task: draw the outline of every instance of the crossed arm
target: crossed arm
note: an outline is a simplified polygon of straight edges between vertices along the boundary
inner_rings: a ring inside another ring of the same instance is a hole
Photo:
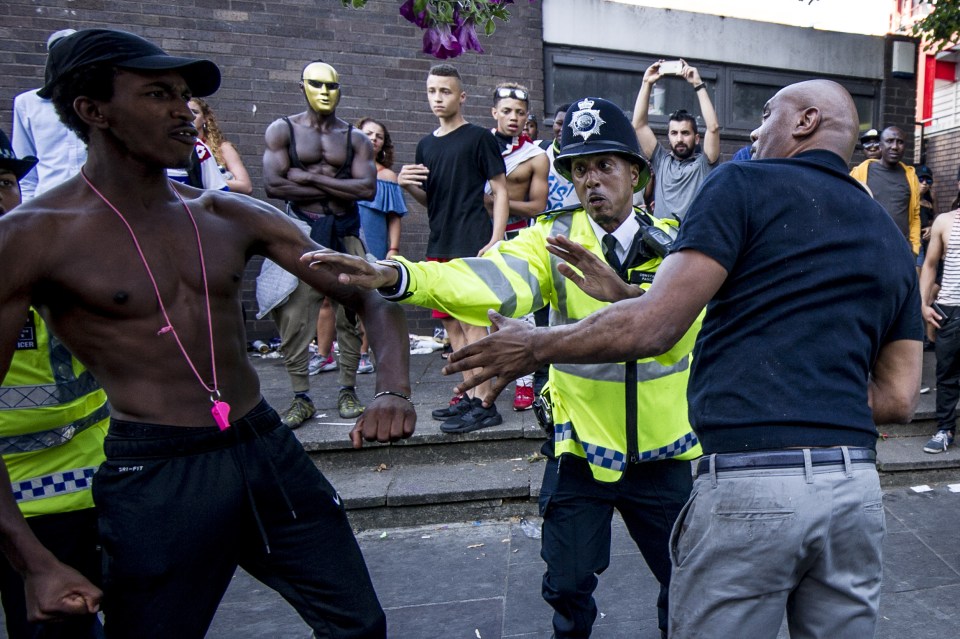
[[[354,156],[351,165],[351,177],[342,179],[292,167],[289,155],[290,141],[290,129],[283,120],[277,120],[268,127],[265,136],[265,149],[263,158],[265,190],[269,197],[296,202],[308,202],[329,197],[350,200],[365,200],[373,198],[376,192],[376,169],[373,159],[372,146],[364,134],[351,129],[351,140]]]

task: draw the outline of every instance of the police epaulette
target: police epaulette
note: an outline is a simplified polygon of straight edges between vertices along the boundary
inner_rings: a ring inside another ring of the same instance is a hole
[[[565,213],[569,213],[577,210],[583,208],[581,204],[576,204],[549,210],[541,214],[538,218],[541,217],[549,216],[553,218]]]

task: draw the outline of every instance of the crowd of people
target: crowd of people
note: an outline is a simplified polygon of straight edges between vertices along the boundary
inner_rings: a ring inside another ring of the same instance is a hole
[[[5,557],[0,588],[11,638],[60,629],[63,637],[202,637],[237,566],[281,593],[320,637],[386,637],[386,620],[338,495],[290,432],[314,416],[310,373],[338,369],[338,412],[355,421],[352,443],[399,441],[415,431],[403,303],[432,309],[454,348],[444,372],[463,375],[454,398],[431,412],[444,433],[463,434],[503,423],[494,400],[512,382],[514,410],[534,409],[547,434],[541,494],[543,597],[551,605],[556,638],[588,637],[598,613],[592,594],[610,561],[611,518],[617,509],[660,587],[655,605],[662,637],[724,636],[775,637],[785,611],[792,636],[873,637],[879,606],[884,522],[876,460],[877,424],[910,420],[919,394],[924,322],[936,350],[938,431],[923,450],[940,453],[952,444],[960,386],[960,235],[954,211],[937,216],[930,169],[904,164],[905,133],[895,125],[863,133],[851,94],[833,81],[813,80],[784,87],[766,103],[741,162],[721,163],[718,116],[698,69],[683,60],[654,62],[644,73],[631,117],[603,96],[573,96],[553,112],[553,139],[541,141],[528,87],[504,80],[492,90],[490,123],[467,123],[462,111],[468,95],[454,65],[436,64],[425,77],[426,102],[438,123],[399,169],[387,123],[368,117],[351,124],[336,115],[346,85],[333,65],[318,59],[304,63],[299,84],[305,109],[270,123],[263,138],[264,193],[285,203],[282,211],[253,198],[251,177],[207,100],[220,85],[220,70],[212,61],[172,56],[144,38],[104,28],[52,34],[43,87],[16,97],[12,144],[0,136],[0,375],[0,546]],[[276,322],[293,397],[282,415],[265,403],[246,353],[238,274],[255,254],[266,258],[257,282],[258,311]],[[662,146],[648,119],[654,85],[668,73],[687,81],[700,113],[672,112]],[[404,192],[426,210],[429,233],[424,262],[402,255]],[[357,393],[356,375],[376,369],[376,392],[364,402]],[[868,160],[849,170],[858,137]]]

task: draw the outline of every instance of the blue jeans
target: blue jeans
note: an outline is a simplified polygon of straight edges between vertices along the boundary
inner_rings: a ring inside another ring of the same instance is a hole
[[[878,474],[873,463],[839,464],[769,469],[740,469],[701,474],[695,479],[692,496],[677,521],[671,539],[673,574],[670,589],[670,638],[679,639],[705,636],[775,639],[786,611],[791,639],[874,637],[877,619],[882,571],[881,555],[885,526]]]

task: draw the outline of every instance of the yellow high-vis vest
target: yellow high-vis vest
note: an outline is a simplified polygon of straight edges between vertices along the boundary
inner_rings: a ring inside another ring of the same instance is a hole
[[[666,459],[694,459],[703,453],[688,421],[686,392],[692,351],[702,318],[702,313],[678,343],[662,355],[633,362],[609,364],[561,364],[550,366],[548,386],[555,424],[554,441],[556,455],[571,454],[587,459],[595,480],[611,483],[620,479],[627,464]],[[560,274],[557,267],[562,261],[545,250],[547,236],[565,235],[602,259],[602,248],[583,208],[542,215],[534,226],[521,230],[517,238],[498,244],[481,258],[456,259],[445,263],[413,263],[397,257],[408,270],[409,280],[405,302],[440,310],[472,325],[488,325],[487,311],[491,308],[506,316],[518,317],[550,304],[550,326],[572,324],[609,304],[592,298]],[[648,289],[662,258],[652,257],[627,269],[628,280]],[[675,230],[674,222],[652,218],[653,225],[665,230]],[[622,331],[635,330],[627,324]]]
[[[105,393],[93,377],[49,331],[35,309],[30,308],[26,322],[19,336],[10,367],[0,386],[0,450],[9,473],[15,498],[24,516],[60,513],[93,507],[91,488],[93,475],[104,459],[103,442],[109,422],[109,407]]]

